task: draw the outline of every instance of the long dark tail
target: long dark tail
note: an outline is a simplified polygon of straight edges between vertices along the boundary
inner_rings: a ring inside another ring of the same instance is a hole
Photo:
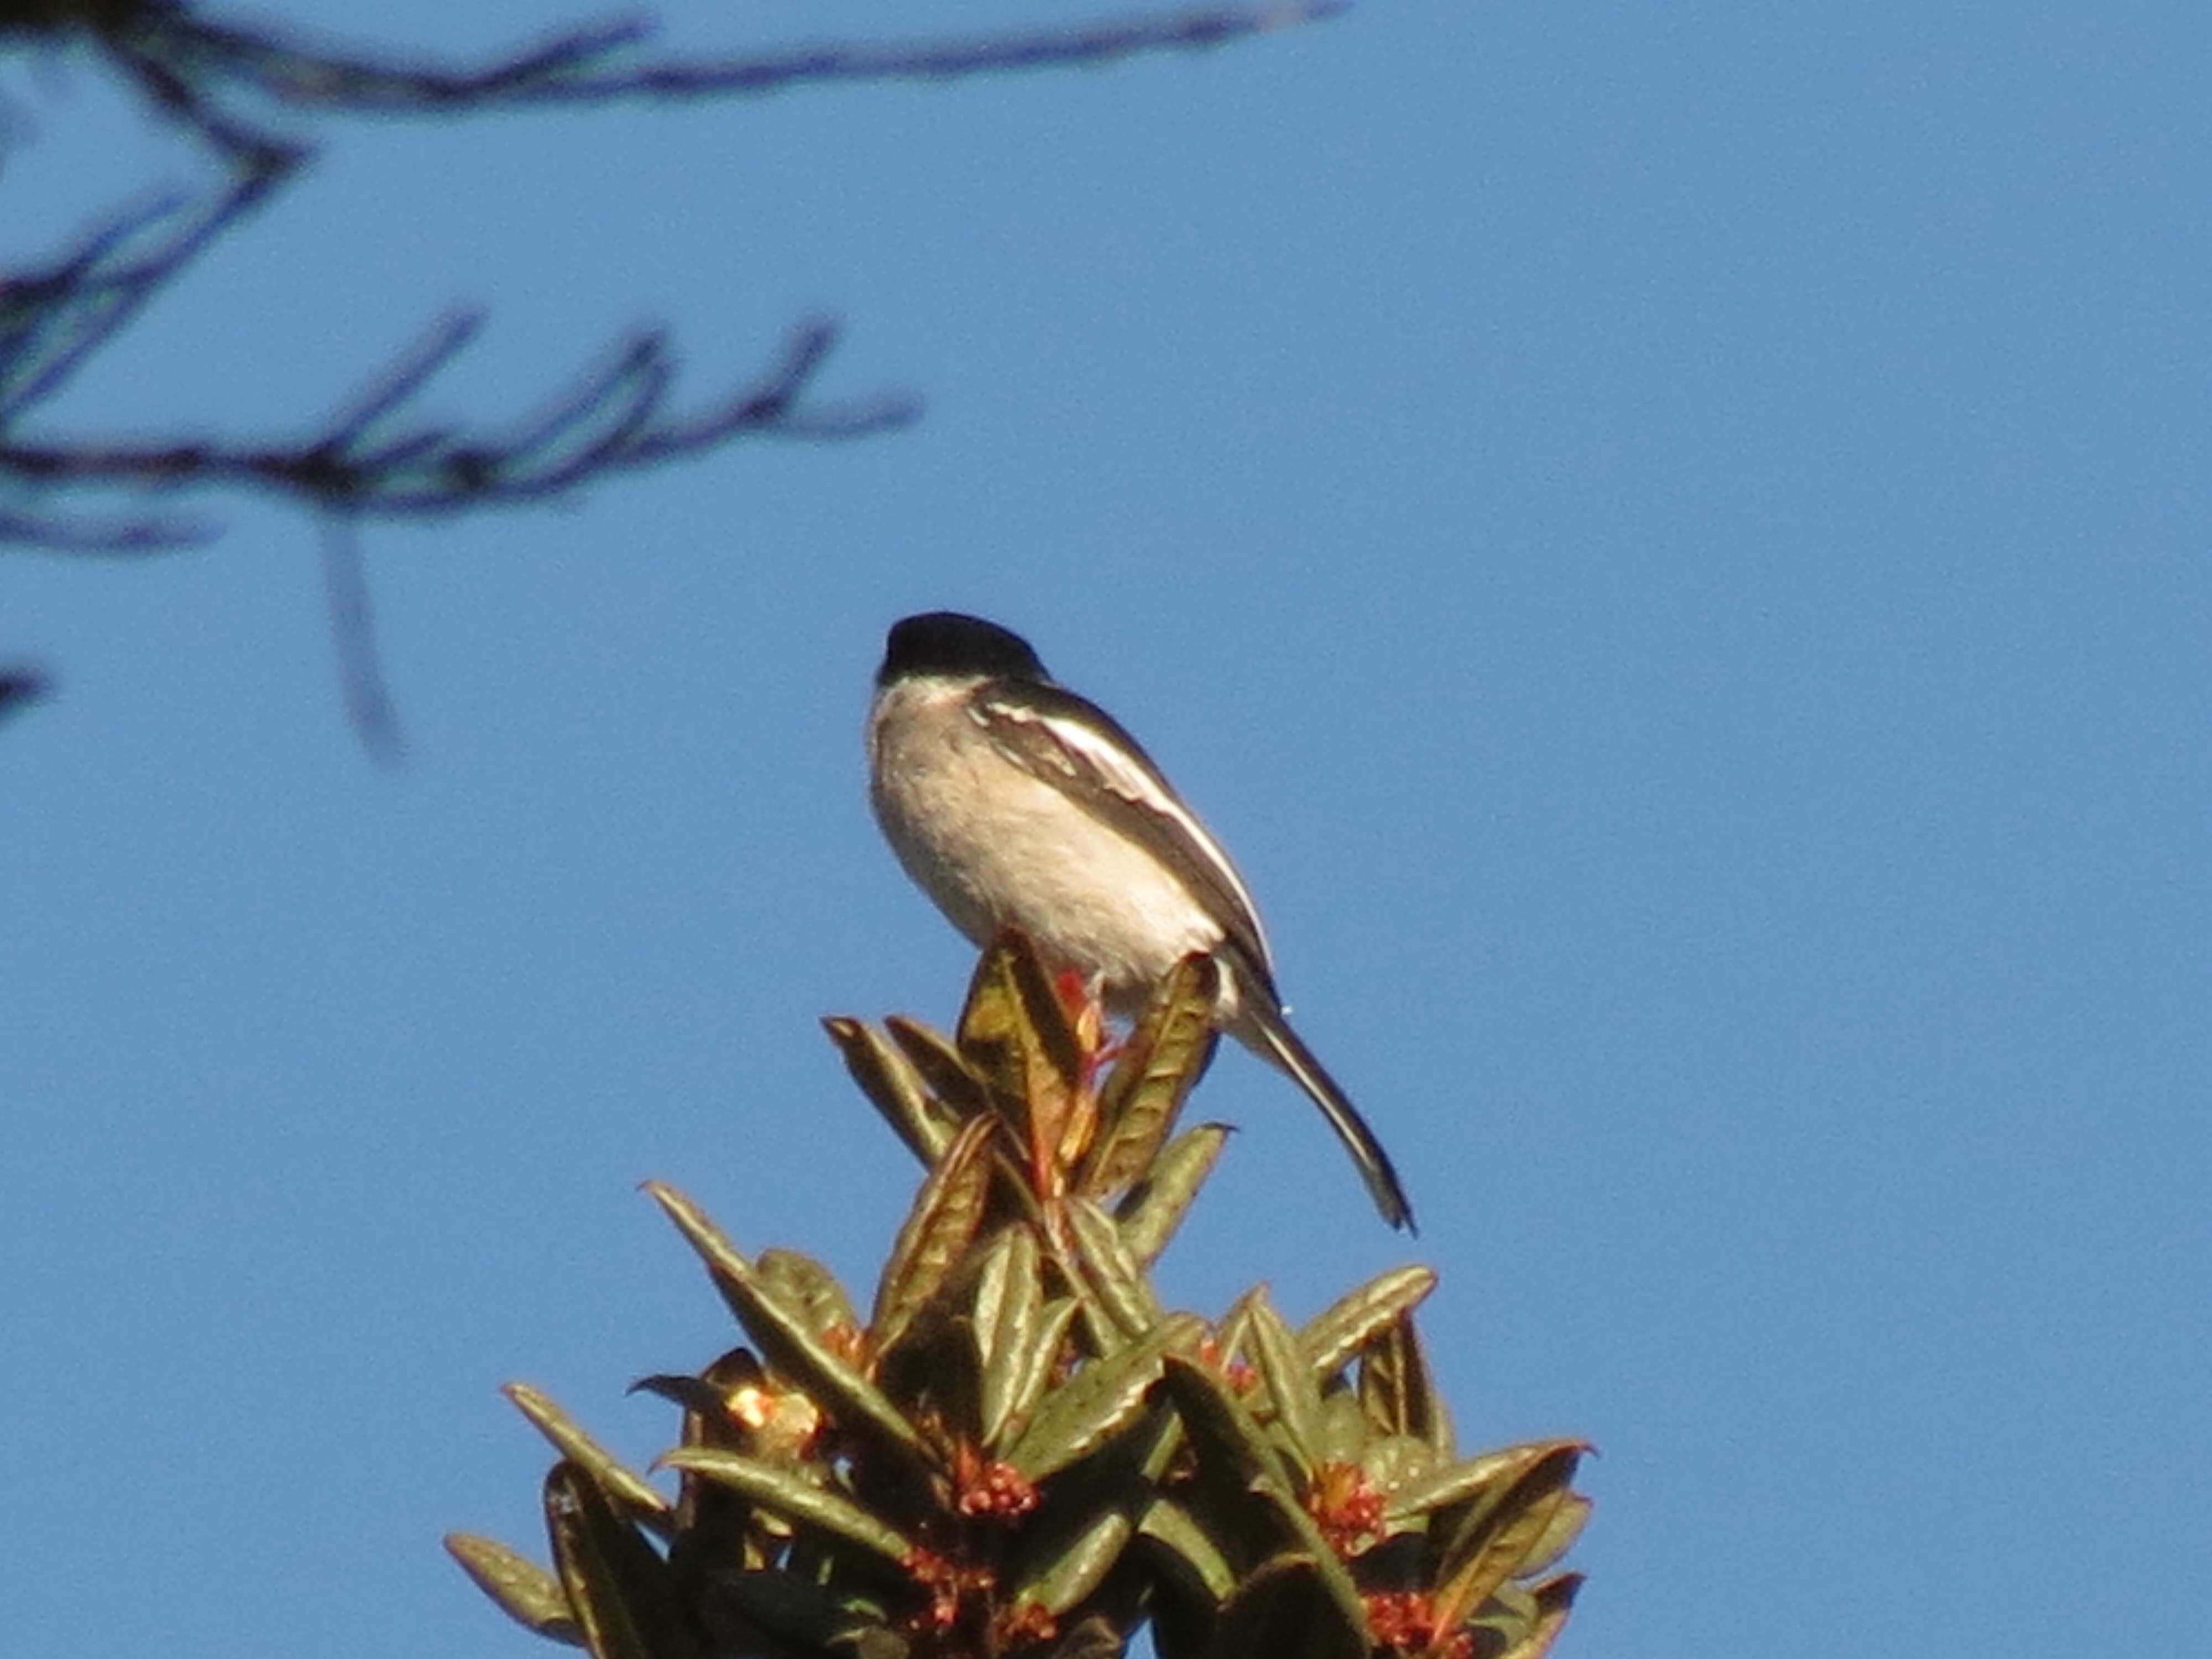
[[[1324,1067],[1289,1025],[1275,1000],[1247,981],[1237,1033],[1296,1081],[1318,1106],[1355,1164],[1379,1212],[1391,1226],[1417,1232],[1410,1206],[1390,1159],[1369,1125]]]

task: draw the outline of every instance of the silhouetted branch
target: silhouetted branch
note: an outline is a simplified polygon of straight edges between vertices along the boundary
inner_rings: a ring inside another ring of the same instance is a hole
[[[780,359],[757,380],[699,410],[672,413],[666,407],[677,367],[664,332],[641,331],[563,398],[504,434],[473,434],[430,422],[391,430],[410,403],[474,337],[481,319],[464,313],[447,319],[321,428],[302,441],[254,445],[218,440],[158,444],[72,442],[43,445],[0,439],[0,471],[32,488],[116,488],[165,490],[205,485],[247,486],[352,516],[428,516],[544,499],[604,476],[692,456],[744,436],[828,441],[870,435],[908,423],[919,411],[915,399],[894,394],[848,403],[802,403],[837,337],[834,325],[818,320],[795,329]]]
[[[116,215],[50,265],[16,273],[0,273],[0,432],[28,408],[54,394],[89,355],[133,319],[153,295],[266,197],[283,173],[273,167],[240,174],[213,197],[198,201],[167,195]]]
[[[637,61],[653,26],[641,17],[584,24],[473,69],[459,69],[422,57],[375,53],[317,43],[271,25],[217,23],[182,5],[125,5],[124,21],[101,33],[106,45],[135,65],[156,64],[206,102],[215,80],[231,80],[295,108],[387,112],[431,112],[527,103],[602,101],[631,96],[681,98],[766,93],[803,82],[939,79],[986,72],[1093,64],[1139,52],[1205,47],[1336,15],[1346,0],[1274,0],[1274,3],[1215,6],[1103,19],[1066,27],[889,42],[827,43],[741,57]]]
[[[349,519],[326,518],[321,529],[320,559],[342,698],[348,722],[365,750],[382,765],[396,766],[405,757],[405,738],[381,664],[371,599],[355,526]]]
[[[0,721],[24,710],[49,694],[52,688],[51,678],[40,668],[23,663],[0,665]]]

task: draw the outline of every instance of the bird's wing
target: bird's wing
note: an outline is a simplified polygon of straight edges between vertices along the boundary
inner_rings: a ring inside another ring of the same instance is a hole
[[[1025,682],[987,682],[969,699],[969,710],[1005,757],[1161,860],[1217,921],[1245,967],[1273,994],[1271,957],[1253,899],[1224,850],[1178,797],[1139,744],[1102,709],[1059,686]]]

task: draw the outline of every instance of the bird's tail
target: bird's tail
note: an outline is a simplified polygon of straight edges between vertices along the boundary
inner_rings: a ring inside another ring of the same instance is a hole
[[[1391,1226],[1417,1232],[1411,1209],[1389,1155],[1352,1103],[1295,1032],[1272,999],[1253,994],[1254,988],[1247,984],[1237,1034],[1295,1080],[1320,1109],[1354,1162],[1382,1216]]]

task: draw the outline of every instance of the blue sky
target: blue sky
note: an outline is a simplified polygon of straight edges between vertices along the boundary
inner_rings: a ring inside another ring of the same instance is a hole
[[[634,1183],[660,1176],[695,1194],[743,1245],[797,1244],[867,1284],[913,1178],[813,1024],[823,1012],[951,1014],[969,958],[878,844],[863,796],[858,728],[884,625],[946,605],[1006,620],[1140,735],[1244,865],[1304,1029],[1392,1146],[1425,1226],[1415,1245],[1387,1233],[1310,1108],[1264,1067],[1226,1054],[1197,1106],[1245,1127],[1164,1270],[1172,1298],[1211,1312],[1261,1277],[1297,1315],[1411,1253],[1443,1270],[1426,1322],[1467,1443],[1578,1432],[1600,1443],[1575,1655],[2203,1650],[2203,1541],[2212,1528],[2212,1130],[2209,396],[2212,31],[2184,3],[1477,7],[1387,6],[1219,52],[1020,79],[429,124],[333,123],[325,158],[52,408],[49,431],[299,427],[456,300],[494,319],[432,404],[488,422],[528,408],[629,324],[673,325],[702,397],[752,369],[795,317],[827,309],[850,326],[826,389],[921,392],[920,428],[846,448],[751,445],[531,513],[370,530],[364,542],[410,760],[380,770],[343,728],[308,525],[248,502],[207,552],[142,564],[0,557],[0,653],[54,665],[61,695],[0,734],[0,1310],[1,1613],[21,1650],[246,1656],[532,1652],[437,1551],[454,1527],[538,1547],[542,1444],[493,1389],[529,1379],[641,1460],[665,1443],[667,1408],[621,1389],[726,1344],[719,1304]],[[9,69],[6,253],[46,249],[133,188],[191,177],[191,153],[72,58]],[[697,50],[1077,15],[1045,8],[670,7],[665,40]],[[382,8],[378,39],[474,54],[573,15],[501,3]]]

